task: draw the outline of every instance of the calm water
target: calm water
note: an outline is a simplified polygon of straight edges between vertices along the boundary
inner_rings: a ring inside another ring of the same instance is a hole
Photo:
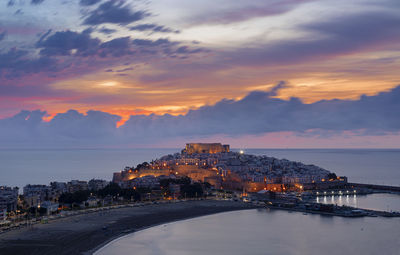
[[[165,154],[179,152],[181,149],[100,149],[96,150],[0,150],[0,185],[18,186],[22,187],[27,184],[46,184],[52,181],[67,181],[73,179],[88,180],[92,178],[99,178],[111,180],[113,172],[121,170],[126,166],[130,166],[159,157]],[[301,150],[297,149],[246,149],[245,153],[260,155],[265,155],[299,161],[310,164],[314,164],[335,172],[339,175],[347,175],[350,181],[367,183],[400,185],[400,150],[360,150],[324,149],[320,150],[314,149]]]
[[[353,254],[374,255],[378,254],[393,255],[398,255],[400,250],[400,220],[396,218],[352,218],[330,217],[315,215],[304,215],[300,213],[289,213],[285,211],[270,211],[264,210],[254,210],[231,212],[202,217],[163,225],[151,228],[128,235],[117,240],[104,247],[96,253],[97,255],[114,254],[122,255],[128,254],[151,255],[189,255],[206,254],[231,255],[286,254],[295,255],[299,254],[316,255],[325,254],[334,255]]]
[[[51,181],[68,181],[72,179],[89,180],[93,178],[98,178],[108,180],[112,180],[112,173],[121,170],[126,166],[132,166],[169,153],[173,153],[177,151],[176,149],[106,149],[84,150],[75,149],[77,150],[0,150],[0,185],[17,186],[22,187],[29,183],[34,184],[47,184]]]

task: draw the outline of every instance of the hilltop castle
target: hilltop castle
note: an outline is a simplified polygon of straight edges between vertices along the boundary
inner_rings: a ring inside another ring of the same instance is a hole
[[[220,143],[187,143],[185,149],[181,151],[183,152],[181,153],[192,154],[198,154],[203,153],[212,154],[225,152],[229,152],[230,150],[230,146],[228,145],[223,145]]]

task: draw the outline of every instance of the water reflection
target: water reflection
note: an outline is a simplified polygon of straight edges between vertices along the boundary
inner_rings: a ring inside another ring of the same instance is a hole
[[[400,211],[400,195],[394,194],[379,194],[359,195],[353,194],[355,195],[347,195],[329,196],[317,197],[314,201],[318,203],[331,204],[335,204],[339,206],[346,205],[344,206],[349,206],[361,208],[370,209],[389,211]]]
[[[341,195],[337,195],[339,196],[330,196],[330,198],[329,200],[327,196],[323,196],[322,202],[320,197],[318,197],[316,198],[316,202],[319,203],[330,204],[334,204],[340,206],[344,205],[348,206],[357,207],[357,195],[354,195],[352,199],[350,201],[349,195],[346,195],[344,200],[343,197],[345,196]]]
[[[229,255],[291,254],[307,254],[311,255],[324,254],[336,255],[349,254],[381,254],[383,246],[385,255],[398,255],[400,220],[385,218],[346,218],[305,214],[295,212],[291,213],[278,210],[244,210],[246,211],[231,212],[207,216],[158,226],[128,235],[111,243],[96,253],[97,255],[114,254],[122,255],[135,253],[143,255],[183,255],[187,254],[196,255],[210,254]]]

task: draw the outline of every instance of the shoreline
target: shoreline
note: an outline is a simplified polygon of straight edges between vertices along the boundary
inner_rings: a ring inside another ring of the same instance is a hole
[[[56,220],[46,224],[40,224],[7,232],[0,235],[0,254],[73,254],[92,254],[113,241],[126,235],[152,227],[163,224],[203,216],[224,212],[257,208],[257,206],[241,202],[208,200],[194,200],[174,203],[154,204],[135,207],[128,207],[73,216]]]
[[[211,215],[215,215],[224,213],[228,212],[237,211],[258,209],[261,207],[252,207],[248,206],[250,207],[240,209],[230,210],[218,212],[196,216],[178,219],[162,223],[146,226],[142,228],[123,233],[122,234],[111,239],[103,243],[91,250],[83,253],[84,255],[88,255],[91,254],[95,255],[95,253],[99,251],[104,247],[105,247],[114,242],[119,240],[120,239],[125,237],[125,236],[140,232],[147,229],[159,226],[173,223],[182,221],[191,220],[191,219],[205,217]]]

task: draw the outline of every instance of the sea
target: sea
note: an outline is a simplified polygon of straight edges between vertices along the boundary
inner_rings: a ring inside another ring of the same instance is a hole
[[[170,223],[150,228],[127,235],[115,240],[99,250],[96,254],[132,254],[132,250],[138,255],[191,254],[228,254],[232,255],[253,254],[386,254],[400,254],[400,219],[379,217],[349,218],[333,217],[302,213],[262,209],[256,209],[223,213]],[[0,150],[0,185],[23,187],[27,184],[47,184],[52,181],[89,180],[93,178],[111,180],[113,172],[120,171],[126,166],[134,166],[145,161],[150,161],[167,154],[173,154],[181,149],[86,149]],[[317,165],[342,176],[347,176],[350,182],[354,182],[400,186],[400,150],[392,149],[243,149],[247,154],[264,155]],[[400,211],[400,194],[372,194],[368,195],[328,196],[316,198],[317,202],[349,205],[357,207],[389,211]]]
[[[164,155],[180,152],[179,148],[169,149],[40,149],[31,150],[27,149],[0,149],[0,185],[23,187],[28,184],[47,184],[52,181],[87,180],[94,178],[111,180],[113,172],[121,171],[126,166],[135,166],[140,163],[158,158]],[[248,154],[272,156],[281,159],[286,159],[320,166],[341,176],[347,176],[350,182],[356,182],[400,186],[400,150],[392,149],[242,149]]]

